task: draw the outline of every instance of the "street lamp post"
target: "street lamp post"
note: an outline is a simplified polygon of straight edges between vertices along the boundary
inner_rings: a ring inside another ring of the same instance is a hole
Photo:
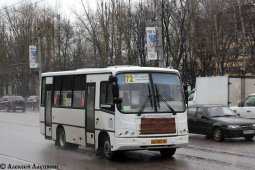
[[[165,67],[164,62],[164,57],[163,42],[162,31],[163,33],[162,22],[162,2],[163,4],[162,0],[158,0],[157,2],[156,0],[157,12],[156,11],[157,18],[156,16],[157,20],[158,36],[158,40],[157,44],[158,48],[158,67],[163,67],[161,68]]]

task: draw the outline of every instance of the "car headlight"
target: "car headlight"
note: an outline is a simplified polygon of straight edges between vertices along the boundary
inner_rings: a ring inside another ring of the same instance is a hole
[[[253,123],[252,128],[255,129],[255,124],[254,125]]]
[[[231,129],[241,128],[241,126],[239,125],[228,125],[228,128]]]

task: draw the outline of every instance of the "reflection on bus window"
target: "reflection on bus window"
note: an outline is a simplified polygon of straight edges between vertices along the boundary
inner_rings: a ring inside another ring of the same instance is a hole
[[[73,81],[74,79],[73,95],[73,107],[77,108],[81,108],[85,106],[85,94],[86,80],[86,76],[84,75],[75,75]]]
[[[83,90],[79,91],[73,91],[73,107],[84,107],[85,103],[85,98],[84,100],[85,94],[85,90],[81,91]]]
[[[59,105],[66,107],[71,107],[72,101],[72,96],[71,91],[61,91],[61,104]]]
[[[60,101],[61,99],[60,106],[67,107],[71,107],[72,105],[72,95],[73,81],[73,77],[71,76],[63,76],[61,80],[61,96]]]
[[[100,93],[100,107],[105,109],[112,110],[114,109],[112,107],[113,103],[113,99],[112,88],[112,84],[109,82],[101,82]]]
[[[54,97],[53,102],[53,106],[58,106],[60,101],[60,91],[54,91]]]

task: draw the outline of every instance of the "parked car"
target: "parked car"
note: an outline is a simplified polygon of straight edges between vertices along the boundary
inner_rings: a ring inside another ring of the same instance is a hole
[[[5,96],[2,99],[1,103],[0,101],[0,109],[2,110],[6,110],[8,112],[11,110],[15,112],[17,110],[22,110],[24,113],[26,110],[26,102],[22,96]]]
[[[208,137],[212,137],[215,141],[221,141],[225,139],[223,138],[228,138],[243,137],[248,140],[252,140],[255,134],[255,121],[250,119],[240,117],[234,112],[230,108],[223,106],[219,106],[191,105],[188,110],[188,124],[189,132],[191,133],[207,135]]]
[[[240,102],[238,106],[232,107],[231,108],[232,110],[242,117],[255,119],[255,94],[250,94],[250,95],[241,102]]]
[[[27,108],[31,108],[33,110],[38,110],[39,108],[39,100],[38,96],[29,96],[27,99],[27,100],[26,104]]]

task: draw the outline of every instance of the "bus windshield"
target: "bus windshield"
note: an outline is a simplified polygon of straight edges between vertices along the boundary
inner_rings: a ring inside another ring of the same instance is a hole
[[[119,107],[120,111],[124,113],[136,113],[140,112],[147,113],[164,112],[168,112],[176,113],[185,111],[185,105],[183,96],[182,91],[181,83],[178,75],[174,74],[166,73],[127,73],[125,74],[121,74],[117,75],[118,79],[119,91],[119,95],[122,100],[121,107]]]

